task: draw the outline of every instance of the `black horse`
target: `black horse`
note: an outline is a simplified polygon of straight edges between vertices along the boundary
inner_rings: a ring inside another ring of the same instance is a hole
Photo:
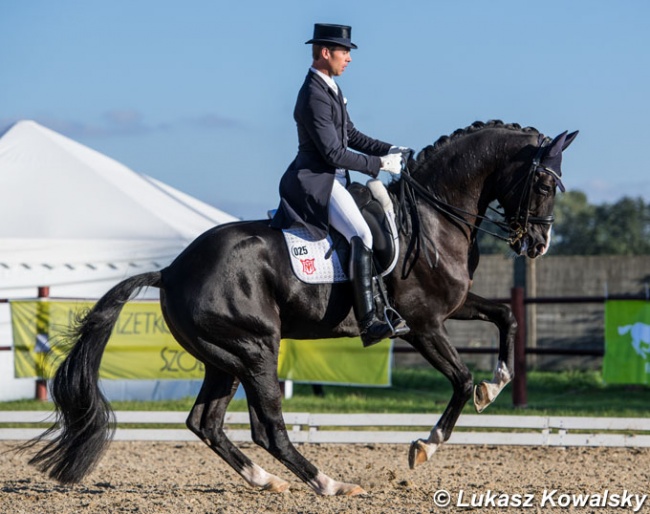
[[[319,494],[363,494],[361,486],[332,480],[302,456],[289,440],[281,412],[282,397],[276,373],[280,338],[311,339],[356,336],[358,328],[352,313],[350,283],[307,285],[294,278],[281,232],[269,228],[269,221],[250,221],[218,226],[199,236],[163,271],[146,273],[124,280],[102,297],[76,328],[72,349],[57,371],[50,387],[60,429],[30,461],[64,484],[80,481],[97,463],[112,435],[112,411],[97,386],[101,357],[121,308],[140,287],[159,287],[162,311],[174,337],[190,353],[205,364],[205,380],[186,425],[251,485],[273,491],[285,491],[289,484],[253,463],[226,436],[223,429],[225,411],[240,381],[247,395],[253,441],[268,451]],[[400,195],[411,213],[400,236],[401,254],[397,269],[386,278],[386,287],[396,309],[403,315],[412,331],[404,338],[453,383],[453,396],[428,438],[413,442],[408,456],[411,467],[430,458],[439,445],[449,438],[462,409],[473,393],[473,377],[448,339],[443,323],[450,318],[496,320],[502,331],[499,361],[493,380],[477,385],[473,399],[480,412],[513,377],[512,322],[509,311],[469,293],[472,273],[477,264],[476,230],[490,203],[498,199],[510,230],[509,244],[516,253],[535,258],[548,250],[556,186],[562,188],[560,167],[562,152],[578,134],[562,133],[551,142],[534,129],[495,121],[474,124],[428,146],[410,164],[411,172],[388,186],[395,203]],[[431,252],[434,243],[437,255],[435,264],[423,257],[427,244]]]

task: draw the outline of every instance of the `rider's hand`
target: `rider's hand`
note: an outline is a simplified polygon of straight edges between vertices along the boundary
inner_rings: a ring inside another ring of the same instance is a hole
[[[396,153],[389,153],[388,155],[380,157],[381,161],[381,165],[380,169],[389,173],[397,175],[401,174],[403,157],[401,152]]]
[[[393,154],[400,153],[404,155],[406,159],[410,153],[411,154],[414,153],[412,149],[408,147],[400,146],[391,146],[389,150],[388,154]]]

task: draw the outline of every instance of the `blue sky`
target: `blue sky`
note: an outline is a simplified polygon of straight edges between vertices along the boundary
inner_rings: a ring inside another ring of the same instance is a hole
[[[310,64],[309,40],[315,22],[351,24],[353,41],[359,46],[347,71],[338,80],[348,100],[348,110],[357,127],[368,135],[419,150],[442,136],[478,120],[498,119],[533,126],[551,137],[565,130],[580,130],[580,136],[565,155],[563,167],[566,187],[584,191],[592,203],[613,202],[626,195],[650,200],[647,127],[650,116],[650,30],[650,3],[645,0],[456,1],[406,0],[399,2],[378,0],[196,1],[137,0],[84,1],[6,0],[0,6],[0,131],[19,119],[32,119],[232,214],[248,219],[262,216],[278,203],[278,180],[295,155],[297,139],[292,113],[295,97]]]

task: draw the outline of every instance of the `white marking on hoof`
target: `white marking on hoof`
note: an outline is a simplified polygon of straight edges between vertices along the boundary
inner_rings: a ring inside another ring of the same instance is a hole
[[[428,440],[418,439],[420,440],[413,441],[409,450],[409,465],[410,469],[414,469],[418,465],[429,460],[431,458],[443,441],[443,435],[440,429],[434,428],[430,434]]]
[[[422,439],[412,442],[409,452],[409,468],[414,469],[418,465],[423,463],[429,460],[438,448],[439,444],[431,444]]]
[[[289,488],[289,483],[274,475],[267,472],[262,468],[256,464],[252,464],[252,466],[243,469],[240,474],[249,485],[253,487],[259,487],[270,492],[286,492]]]
[[[510,372],[509,372],[505,363],[500,360],[494,372],[494,377],[492,381],[483,381],[474,387],[474,403],[477,413],[481,413],[486,407],[493,403],[496,398],[501,391],[512,379]]]
[[[367,494],[365,490],[356,484],[345,483],[336,481],[332,479],[320,471],[316,478],[309,481],[308,485],[312,487],[317,494],[326,495],[345,495],[350,496]]]

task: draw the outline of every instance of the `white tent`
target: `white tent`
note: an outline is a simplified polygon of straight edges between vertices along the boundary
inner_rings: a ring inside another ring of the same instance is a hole
[[[52,297],[98,298],[116,283],[131,275],[164,267],[199,234],[213,226],[237,219],[150,177],[135,172],[114,160],[32,121],[19,121],[0,137],[0,299],[36,297],[38,286],[49,286]],[[9,328],[8,310],[3,303],[0,313],[0,347],[6,347]],[[0,377],[8,376],[7,358],[11,352],[3,351],[0,355]]]
[[[138,272],[158,269],[166,265],[193,239],[212,226],[231,221],[235,218],[152,178],[136,173],[114,160],[32,121],[22,121],[17,123],[0,138],[0,297],[35,296],[37,286],[51,286],[51,296],[95,296],[107,290],[106,285]]]

